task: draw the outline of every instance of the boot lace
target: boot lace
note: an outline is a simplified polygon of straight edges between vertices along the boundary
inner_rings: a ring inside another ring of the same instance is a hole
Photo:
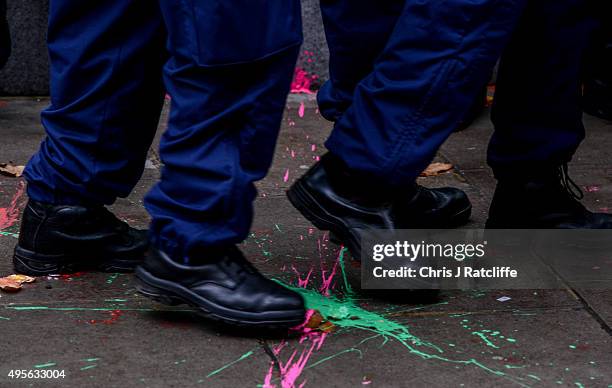
[[[557,172],[561,185],[572,199],[579,201],[584,198],[584,194],[580,187],[573,181],[569,175],[568,170],[568,164],[564,164],[559,167]]]

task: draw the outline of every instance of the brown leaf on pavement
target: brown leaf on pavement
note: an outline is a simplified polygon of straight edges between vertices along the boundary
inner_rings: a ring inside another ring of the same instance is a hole
[[[27,283],[31,283],[35,281],[35,278],[23,275],[11,275],[6,277],[0,278],[0,289],[6,292],[16,292],[22,289],[22,284]]]
[[[12,177],[21,177],[23,173],[25,167],[23,166],[17,166],[12,163],[13,162],[9,162],[7,163],[0,163],[0,174]]]
[[[435,162],[437,163],[432,163],[419,175],[422,177],[436,176],[449,171],[453,169],[455,167],[451,164],[447,163],[443,163]]]
[[[308,320],[303,327],[309,329],[318,331],[326,333],[329,333],[335,330],[336,326],[332,323],[328,321],[325,321],[323,316],[321,315],[319,311],[314,310],[314,312],[310,316]]]
[[[307,328],[311,329],[315,329],[319,328],[319,327],[323,321],[323,317],[322,316],[318,311],[314,311],[314,312],[310,317],[308,321],[305,326]]]
[[[317,328],[322,332],[327,333],[329,333],[335,330],[336,328],[336,326],[332,323],[328,321],[324,322]]]

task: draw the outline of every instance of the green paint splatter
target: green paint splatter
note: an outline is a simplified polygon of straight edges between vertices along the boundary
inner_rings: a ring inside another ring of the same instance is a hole
[[[104,301],[106,302],[127,302],[127,299],[108,299],[106,300]]]
[[[577,348],[576,345],[569,345],[569,348],[572,349],[576,349]]]
[[[538,381],[542,381],[540,380],[542,379],[537,376],[532,374],[528,374],[527,376],[532,378],[533,379],[537,380]]]
[[[19,234],[13,233],[8,232],[0,231],[0,236],[4,236],[8,237],[19,238]]]
[[[49,362],[44,364],[35,365],[34,368],[45,368],[53,366],[56,366],[57,364],[53,362]]]
[[[209,373],[206,377],[209,378],[221,372],[235,364],[249,357],[254,353],[254,349],[247,352],[241,356],[237,359],[227,364],[216,370]]]
[[[97,367],[97,365],[95,364],[93,365],[91,365],[85,366],[79,369],[82,371],[91,369]]]
[[[505,368],[510,369],[521,369],[526,367],[524,366],[522,366],[508,365],[509,364],[505,365]]]
[[[466,316],[472,315],[471,311],[466,313],[456,314],[450,314],[449,317],[456,318]],[[446,302],[447,304],[449,303],[447,302]]]
[[[353,291],[348,281],[346,273],[345,262],[344,258],[346,253],[349,250],[346,248],[342,248],[339,254],[339,264],[342,275],[346,293],[347,295],[351,296],[353,295]]]
[[[0,315],[0,320],[10,320],[10,318],[6,317],[1,317]]]
[[[485,333],[476,331],[475,331],[471,334],[477,336],[483,340],[487,346],[492,347],[496,349],[499,349],[499,346],[495,345],[492,341],[489,340]]]
[[[82,359],[79,361],[89,362],[98,361],[101,359],[99,358],[88,358],[86,359]]]
[[[355,352],[359,353],[359,358],[363,358],[363,353],[360,349],[356,348],[358,346],[372,339],[380,337],[378,334],[373,336],[368,337],[361,341],[357,344],[347,349],[345,349],[330,356],[321,359],[309,365],[303,369],[308,369],[313,368],[321,364],[331,360],[343,354]]]
[[[120,273],[115,273],[111,275],[110,275],[106,282],[108,283],[106,284],[111,284],[118,278],[119,274]]]
[[[519,381],[523,379],[510,376],[501,371],[490,368],[475,359],[463,360],[452,360],[441,355],[445,352],[436,345],[422,340],[411,333],[407,327],[388,319],[381,315],[364,309],[356,305],[355,301],[350,297],[341,300],[335,296],[326,297],[314,290],[301,288],[288,285],[276,280],[280,284],[302,295],[308,308],[318,310],[325,319],[329,320],[340,328],[357,329],[376,333],[386,338],[394,339],[407,349],[410,353],[427,360],[434,360],[465,365],[473,365],[485,371],[497,376],[508,379],[521,386],[528,386]]]

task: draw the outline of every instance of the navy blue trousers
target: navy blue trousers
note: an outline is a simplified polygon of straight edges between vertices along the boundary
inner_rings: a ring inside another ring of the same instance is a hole
[[[174,257],[188,257],[203,246],[237,243],[247,236],[252,217],[252,202],[256,195],[253,182],[265,176],[271,162],[285,102],[302,38],[299,0],[51,0],[48,39],[51,64],[51,105],[41,114],[47,136],[25,170],[29,197],[39,201],[58,204],[109,204],[129,194],[141,176],[147,153],[155,133],[166,92],[171,96],[172,104],[168,127],[161,140],[160,156],[164,164],[161,180],[145,198],[145,205],[152,217],[151,234],[156,245]]]
[[[581,0],[473,0],[427,1],[393,0],[378,2],[367,0],[322,0],[321,5],[331,57],[329,80],[318,95],[321,113],[336,124],[326,146],[352,169],[394,186],[400,186],[413,181],[434,157],[437,150],[457,126],[489,77],[497,60],[502,56],[492,117],[496,129],[489,147],[488,160],[497,177],[530,173],[538,168],[545,170],[569,161],[585,134],[579,104],[581,63],[588,36],[594,24],[589,11],[590,2]]]

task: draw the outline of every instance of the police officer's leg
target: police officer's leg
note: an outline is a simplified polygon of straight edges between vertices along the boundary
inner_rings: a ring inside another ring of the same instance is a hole
[[[50,4],[48,40],[50,58],[51,104],[41,115],[47,136],[25,170],[30,201],[24,213],[19,244],[15,253],[15,266],[19,271],[39,275],[74,270],[75,265],[104,270],[130,270],[142,258],[146,245],[146,234],[129,228],[106,210],[103,206],[128,195],[140,177],[143,170],[146,154],[156,129],[163,101],[162,66],[165,59],[165,34],[158,4],[147,0],[110,0],[106,1],[52,0]]]
[[[406,0],[390,0],[382,2],[374,2],[367,0],[323,0],[320,5],[330,57],[329,62],[329,80],[324,83],[317,95],[319,110],[324,117],[331,121],[337,121],[351,105],[355,89],[359,82],[372,72],[375,61],[385,48],[405,5]],[[484,108],[486,89],[485,85],[460,124],[461,129],[467,127],[481,113]]]
[[[145,204],[152,216],[153,253],[137,271],[141,293],[167,303],[187,303],[198,306],[210,317],[230,323],[279,327],[295,325],[303,321],[305,312],[301,296],[260,275],[245,259],[235,245],[247,237],[252,218],[252,203],[257,194],[253,182],[264,177],[271,163],[276,140],[301,40],[301,20],[299,0],[254,0],[200,0],[194,1],[160,0],[169,33],[170,59],[165,67],[165,81],[172,100],[172,107],[167,131],[162,138],[160,153],[164,166],[161,180],[146,197]]]
[[[371,72],[377,57],[381,54],[401,14],[406,0],[391,0],[380,2],[375,2],[368,0],[322,0],[320,4],[328,47],[330,55],[329,62],[329,80],[325,82],[317,94],[317,98],[320,112],[328,120],[337,121],[351,104],[355,88],[359,82]]]
[[[413,181],[432,159],[441,143],[447,138],[470,105],[493,67],[521,14],[523,1],[519,0],[496,1],[484,0],[467,2],[458,0],[447,2],[418,2],[408,1],[385,49],[374,65],[374,69],[356,88],[352,106],[336,124],[327,146],[351,168],[380,179],[399,187]]]
[[[490,143],[488,159],[499,183],[491,207],[488,225],[492,227],[611,227],[610,217],[590,213],[576,200],[582,197],[580,191],[568,178],[566,166],[584,137],[584,129],[580,104],[582,59],[594,24],[588,2],[577,0],[546,0],[529,2],[519,26],[502,58],[492,116],[495,132]]]
[[[427,190],[416,185],[414,180],[433,158],[438,148],[462,119],[487,79],[513,29],[522,9],[523,1],[500,1],[484,0],[467,2],[455,0],[446,2],[426,1],[407,1],[382,51],[373,64],[372,71],[359,82],[354,91],[351,104],[337,121],[326,145],[330,153],[290,189],[289,195],[294,205],[319,227],[332,230],[358,256],[359,238],[354,235],[354,229],[372,225],[379,227],[449,227],[466,222],[472,208],[464,192],[454,189]],[[359,51],[358,41],[351,46],[355,57]],[[355,21],[352,29],[359,29],[361,24]],[[350,34],[351,28],[344,28],[345,34]],[[362,212],[365,205],[370,211]],[[389,210],[390,200],[394,207]]]
[[[51,104],[42,114],[42,122],[48,135],[28,165],[25,174],[28,181],[28,193],[32,199],[55,204],[112,204],[117,197],[126,197],[140,177],[144,167],[145,157],[157,127],[163,101],[162,66],[166,56],[164,48],[165,36],[158,6],[146,0],[104,1],[52,0],[50,6],[48,41],[50,60]]]

